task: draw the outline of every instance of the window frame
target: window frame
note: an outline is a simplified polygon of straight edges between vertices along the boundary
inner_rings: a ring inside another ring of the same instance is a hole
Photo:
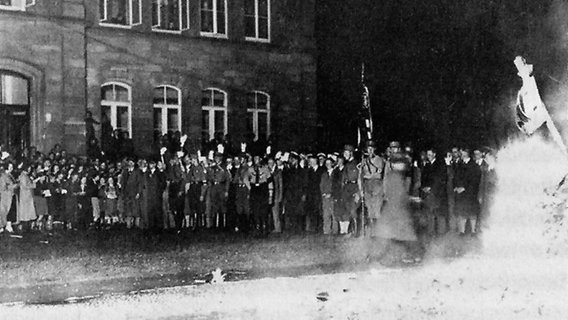
[[[158,21],[158,25],[154,25],[152,21],[152,31],[157,32],[169,33],[180,34],[184,31],[190,30],[190,4],[189,0],[175,0],[178,2],[179,14],[178,12],[179,24],[179,30],[163,29],[159,27],[161,20],[159,0],[152,0],[152,4],[157,3],[156,7],[158,11],[158,16],[157,14]],[[186,28],[183,28],[182,20],[183,16],[182,4],[184,1],[186,4]],[[152,6],[152,18],[154,15],[154,11],[153,13],[154,6]]]
[[[228,96],[227,92],[218,88],[209,87],[202,90],[202,99],[204,93],[207,92],[211,97],[211,101],[212,105],[207,106],[201,105],[201,116],[203,116],[203,111],[208,111],[208,116],[209,120],[208,127],[209,140],[214,139],[216,130],[215,125],[215,115],[216,111],[223,111],[223,118],[224,127],[223,134],[226,135],[228,134]],[[213,106],[213,99],[215,91],[222,93],[224,97],[223,107]],[[205,128],[202,128],[202,134],[205,130]]]
[[[161,85],[154,88],[155,89],[164,89],[164,99],[168,100],[167,99],[167,89],[173,89],[177,92],[178,100],[178,104],[176,105],[172,104],[162,103],[157,104],[153,102],[153,109],[161,109],[162,113],[161,118],[161,124],[162,124],[160,133],[163,135],[168,133],[169,129],[167,125],[168,123],[168,110],[172,109],[177,110],[178,114],[178,127],[180,132],[182,132],[182,94],[181,89],[174,86],[168,85]],[[156,132],[156,128],[153,128],[154,132]]]
[[[212,0],[213,4],[213,9],[212,7],[213,15],[213,32],[207,32],[202,30],[202,26],[201,24],[203,11],[202,6],[202,0],[200,0],[199,4],[200,24],[200,36],[207,37],[219,38],[228,39],[229,28],[228,23],[228,0]],[[219,33],[218,30],[217,9],[218,5],[218,1],[223,1],[224,7],[225,33]]]
[[[36,4],[36,1],[34,0],[21,0],[21,2],[20,6],[14,4],[10,5],[0,5],[0,10],[15,11],[26,11],[26,7],[27,8]]]
[[[108,17],[108,8],[107,4],[109,0],[100,0],[103,4],[104,12],[103,17],[99,16],[99,26],[107,27],[120,28],[129,29],[135,26],[142,25],[142,10],[143,0],[127,0],[128,4],[129,24],[120,24],[109,22],[104,22]],[[138,23],[132,23],[134,15],[132,3],[135,1],[139,2],[138,3]]]
[[[133,136],[132,131],[132,89],[130,85],[120,82],[112,81],[104,83],[100,86],[102,92],[104,87],[109,86],[119,86],[128,90],[128,102],[119,101],[111,100],[103,100],[101,96],[100,107],[106,106],[110,107],[111,113],[110,115],[107,115],[110,119],[113,131],[117,129],[117,113],[118,107],[128,107],[128,132],[130,140]]]
[[[255,95],[255,103],[254,101],[255,108],[247,108],[247,116],[250,116],[252,113],[253,121],[253,132],[255,136],[255,139],[259,140],[259,113],[265,113],[267,118],[266,129],[266,138],[267,140],[271,133],[271,96],[267,92],[256,90],[247,92],[247,95],[251,93]],[[258,95],[262,95],[266,97],[267,100],[266,109],[258,109]]]
[[[246,36],[246,30],[245,33],[245,40],[248,41],[267,43],[271,43],[271,0],[267,0],[267,38],[260,38],[259,33],[260,35],[260,27],[259,20],[260,22],[259,9],[259,0],[251,0],[254,1],[255,11],[254,15],[255,23],[255,37]],[[245,25],[246,23],[246,18],[249,16],[245,14]]]

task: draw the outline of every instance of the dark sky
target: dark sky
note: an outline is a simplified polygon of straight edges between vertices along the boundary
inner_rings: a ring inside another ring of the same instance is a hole
[[[355,142],[358,113],[361,104],[360,76],[361,62],[366,64],[366,83],[370,91],[376,139],[382,145],[394,139],[404,142],[411,141],[418,147],[433,145],[443,148],[456,144],[473,147],[496,144],[516,131],[510,107],[521,84],[512,61],[516,55],[522,55],[535,65],[535,74],[545,96],[545,102],[554,109],[558,107],[558,87],[564,85],[564,71],[568,54],[565,43],[565,21],[568,17],[562,0],[478,0],[474,1],[458,0],[318,0],[316,28],[319,49],[318,82],[318,102],[322,126],[324,147],[335,148],[346,142]]]

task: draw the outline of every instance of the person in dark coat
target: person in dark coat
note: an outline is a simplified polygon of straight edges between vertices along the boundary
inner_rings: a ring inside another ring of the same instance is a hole
[[[135,167],[134,159],[128,159],[127,167],[124,171],[123,169],[121,187],[122,185],[122,194],[125,206],[125,211],[127,228],[131,229],[134,225],[139,226],[140,224],[140,199],[142,196],[143,176],[140,170]]]
[[[306,232],[312,232],[321,230],[319,220],[321,216],[322,195],[320,188],[320,184],[322,176],[327,170],[319,165],[317,157],[313,155],[309,155],[308,160],[307,177],[306,200],[305,206],[306,220]]]
[[[146,209],[144,218],[144,224],[149,231],[157,232],[162,229],[163,224],[162,217],[163,219],[162,206],[162,194],[166,184],[164,174],[157,169],[156,161],[151,159],[149,162],[149,167],[144,176],[144,196]]]
[[[292,232],[300,232],[305,229],[303,225],[305,220],[304,205],[306,198],[306,193],[307,177],[304,169],[299,166],[299,157],[295,152],[290,155],[290,167],[284,171],[284,204],[286,221],[286,225]]]
[[[446,199],[446,181],[447,175],[445,163],[442,161],[437,159],[435,150],[431,148],[426,151],[426,156],[427,160],[423,167],[421,175],[421,184],[420,195],[424,202],[424,207],[428,222],[428,232],[430,235],[445,234],[447,227],[447,216],[446,211],[443,205]]]
[[[461,158],[462,162],[457,166],[454,178],[455,208],[455,212],[459,234],[465,234],[466,226],[468,219],[470,222],[472,233],[475,233],[477,218],[479,214],[479,202],[478,197],[481,178],[481,170],[477,164],[471,159],[469,149],[461,149]]]

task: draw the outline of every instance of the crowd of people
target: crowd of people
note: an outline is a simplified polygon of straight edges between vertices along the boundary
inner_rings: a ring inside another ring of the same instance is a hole
[[[30,230],[109,228],[141,229],[157,233],[167,229],[177,230],[218,229],[261,236],[284,232],[302,233],[308,232],[357,236],[368,231],[371,236],[411,243],[417,240],[417,225],[421,225],[433,236],[450,232],[474,234],[481,230],[487,216],[495,183],[494,160],[491,150],[453,148],[441,158],[433,147],[418,153],[394,140],[381,154],[373,141],[368,141],[360,153],[351,145],[346,145],[340,154],[305,154],[293,152],[272,152],[270,148],[252,153],[227,154],[222,146],[207,152],[186,152],[181,148],[171,149],[163,146],[154,157],[136,159],[131,156],[117,158],[69,156],[58,144],[46,155],[31,147],[13,156],[2,150],[0,185],[0,232],[26,232]]]

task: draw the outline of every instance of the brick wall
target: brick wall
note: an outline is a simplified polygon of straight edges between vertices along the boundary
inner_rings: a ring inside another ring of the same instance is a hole
[[[242,0],[229,1],[229,17],[228,40],[199,37],[199,14],[197,1],[191,1],[190,30],[177,34],[155,33],[150,28],[151,10],[143,10],[143,24],[129,29],[124,29],[98,26],[98,1],[67,0],[49,1],[38,0],[36,5],[25,12],[0,11],[0,59],[2,68],[18,72],[28,69],[32,69],[34,86],[32,91],[32,143],[45,151],[61,141],[71,153],[83,153],[85,149],[83,116],[86,106],[97,118],[100,113],[100,85],[115,80],[132,86],[132,102],[133,138],[135,146],[142,154],[149,152],[153,129],[153,88],[160,85],[174,85],[182,90],[182,130],[196,140],[201,137],[201,90],[213,86],[228,93],[228,132],[238,141],[246,134],[246,112],[245,99],[247,91],[260,90],[271,94],[271,128],[284,148],[300,145],[310,145],[315,137],[316,112],[315,43],[313,37],[314,1],[298,0],[272,1],[271,44],[245,42],[242,18]],[[143,8],[150,9],[151,0],[143,0]],[[46,121],[46,114],[51,114],[51,122]]]

